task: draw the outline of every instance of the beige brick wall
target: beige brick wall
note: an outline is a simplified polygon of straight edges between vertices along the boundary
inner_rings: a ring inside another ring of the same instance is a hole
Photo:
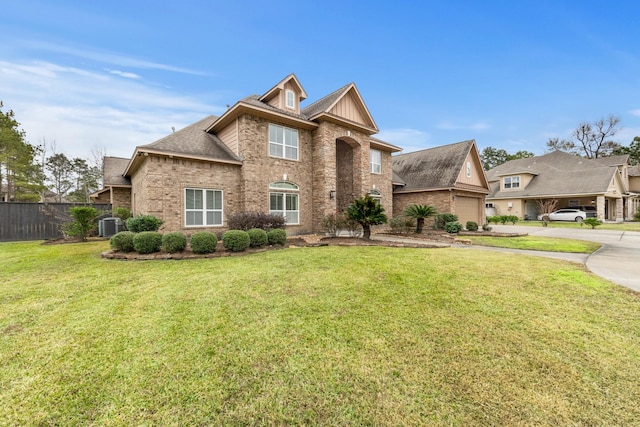
[[[184,201],[186,188],[197,188],[223,190],[223,220],[226,225],[226,216],[239,210],[240,205],[239,166],[215,163],[155,156],[148,156],[143,164],[132,178],[133,210],[134,215],[145,214],[155,215],[164,221],[162,232],[180,231],[190,234],[197,231],[207,230],[214,231],[223,231],[225,227],[185,227]]]
[[[252,115],[245,114],[239,117],[239,126],[240,130],[238,139],[239,153],[243,160],[243,165],[241,169],[240,194],[240,209],[246,211],[254,211],[269,212],[269,186],[271,182],[286,181],[296,184],[299,188],[299,225],[290,225],[286,227],[290,234],[296,234],[313,231],[312,212],[313,188],[312,184],[313,174],[312,136],[310,130],[298,129],[298,139],[299,145],[298,160],[281,159],[269,156],[269,139],[268,135],[269,123],[280,125],[292,128],[294,127]]]
[[[127,188],[113,187],[111,190],[111,199],[112,209],[119,208],[119,207],[124,208],[131,209],[131,189]]]
[[[340,205],[344,209],[353,199],[369,192],[374,188],[382,193],[383,206],[388,214],[393,210],[391,179],[391,156],[389,152],[382,151],[383,174],[371,174],[369,163],[369,135],[328,122],[322,122],[316,130],[298,129],[299,149],[299,160],[280,159],[269,156],[268,128],[270,123],[291,127],[287,125],[249,114],[244,114],[238,117],[238,153],[243,161],[243,166],[177,159],[152,155],[145,157],[132,179],[130,203],[133,214],[152,214],[164,219],[163,231],[196,231],[184,226],[184,188],[222,189],[224,196],[224,218],[233,213],[248,211],[269,212],[269,182],[287,181],[298,185],[300,224],[287,226],[289,234],[319,231],[322,218],[327,214],[336,212]],[[340,158],[341,173],[337,175],[336,160],[336,142],[338,138],[346,140]],[[338,197],[331,200],[328,193],[336,189]],[[124,197],[118,203],[125,203]]]
[[[393,217],[402,216],[405,208],[411,204],[424,204],[434,206],[439,213],[450,213],[452,210],[452,193],[448,191],[417,192],[409,193],[398,193],[394,194]],[[425,220],[425,226],[429,226],[433,225],[433,218]]]

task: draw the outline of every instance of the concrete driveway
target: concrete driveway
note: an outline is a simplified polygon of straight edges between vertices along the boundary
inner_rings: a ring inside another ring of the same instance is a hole
[[[596,242],[604,244],[599,250],[590,255],[569,254],[564,255],[545,253],[545,255],[584,263],[589,271],[610,281],[640,292],[640,232],[605,230],[593,229],[585,227],[580,229],[570,228],[535,227],[519,225],[492,225],[493,231],[500,232],[525,233],[532,235],[576,239]],[[534,255],[536,251],[527,251]]]

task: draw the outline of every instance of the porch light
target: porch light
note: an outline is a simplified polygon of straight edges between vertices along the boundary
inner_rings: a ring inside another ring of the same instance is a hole
[[[332,201],[335,197],[336,191],[334,190],[330,190],[329,193],[329,197]]]

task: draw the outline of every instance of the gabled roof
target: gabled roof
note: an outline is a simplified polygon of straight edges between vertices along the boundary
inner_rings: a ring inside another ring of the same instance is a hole
[[[613,166],[608,166],[606,162],[591,160],[561,151],[555,151],[545,155],[509,161],[492,169],[487,172],[487,177],[492,184],[490,198],[552,197],[558,195],[597,194],[607,192],[617,169]],[[531,174],[535,176],[527,186],[517,190],[500,190],[499,180],[501,176]]]
[[[322,117],[342,121],[353,122],[348,119],[343,117],[335,111],[335,107],[343,100],[349,96],[362,117],[363,122],[357,124],[366,128],[375,133],[378,131],[377,125],[365,104],[354,82],[350,83],[313,103],[302,110],[302,114],[310,120],[316,120]]]
[[[123,176],[123,174],[130,160],[131,159],[126,158],[106,156],[103,159],[103,175],[104,187],[111,186],[130,186],[131,184],[130,179]]]
[[[146,153],[212,161],[235,164],[241,164],[241,161],[217,136],[207,133],[206,130],[217,118],[216,116],[209,116],[152,143],[136,147],[134,154],[127,167],[125,172],[125,176],[129,176],[133,168],[135,168],[136,160],[140,154]]]
[[[307,94],[297,78],[294,73],[292,73],[286,77],[263,95],[259,97],[259,101],[265,102],[273,97],[277,95],[280,90],[284,90],[285,84],[290,83],[296,86],[300,95],[300,100],[303,100],[307,98]]]
[[[404,181],[405,185],[397,191],[407,192],[412,191],[440,189],[451,189],[455,187],[460,172],[469,153],[475,145],[474,139],[461,142],[394,156],[391,161],[394,174],[393,182],[396,183],[396,175],[399,180]]]
[[[640,176],[640,164],[638,165],[632,166],[628,168],[628,175],[631,176]]]
[[[602,157],[595,158],[591,160],[595,161],[605,166],[618,166],[622,165],[627,164],[629,159],[629,155],[621,155]]]

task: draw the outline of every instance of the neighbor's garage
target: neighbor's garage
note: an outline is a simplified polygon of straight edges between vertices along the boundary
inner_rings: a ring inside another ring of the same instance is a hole
[[[478,198],[457,196],[455,200],[455,213],[458,217],[458,221],[464,227],[468,221],[473,221],[482,226],[481,211],[481,199]]]

